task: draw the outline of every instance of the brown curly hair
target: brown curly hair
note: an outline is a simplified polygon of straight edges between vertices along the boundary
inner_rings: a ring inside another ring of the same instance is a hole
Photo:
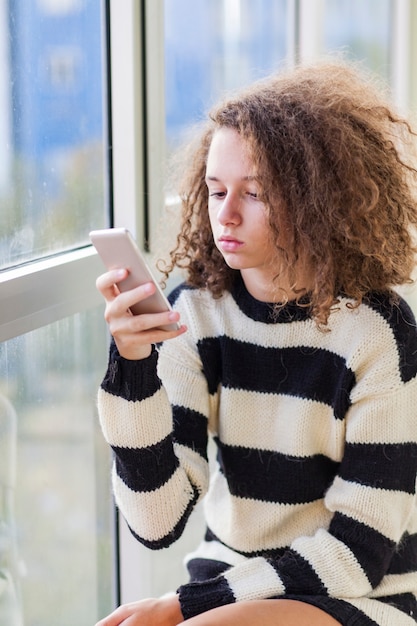
[[[408,121],[395,111],[371,77],[366,76],[351,64],[333,61],[295,68],[264,79],[237,93],[211,110],[208,121],[188,153],[188,164],[183,167],[183,178],[179,189],[182,207],[181,229],[165,272],[166,276],[175,267],[186,268],[187,280],[193,286],[209,289],[216,298],[231,286],[236,271],[229,268],[214,243],[208,216],[208,195],[205,179],[206,162],[213,134],[218,128],[227,127],[237,130],[248,144],[269,216],[271,231],[277,240],[281,213],[284,205],[289,229],[286,248],[287,262],[291,268],[303,252],[314,277],[309,299],[312,315],[320,326],[326,326],[331,309],[338,303],[338,296],[345,294],[358,305],[370,291],[388,292],[395,286],[409,282],[415,263],[416,248],[414,234],[417,223],[416,183],[417,173],[413,159],[415,134]]]

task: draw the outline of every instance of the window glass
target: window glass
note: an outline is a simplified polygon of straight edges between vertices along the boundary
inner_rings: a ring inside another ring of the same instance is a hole
[[[77,315],[6,342],[0,345],[0,623],[16,626],[90,626],[111,610],[113,605],[112,502],[109,479],[110,471],[110,456],[99,429],[95,405],[96,393],[106,358],[106,347],[104,321],[101,309]]]
[[[105,225],[104,192],[102,86],[102,21],[100,0],[11,0],[0,5],[0,268],[86,244],[89,230]]]
[[[391,29],[391,0],[345,0],[326,0],[324,7],[324,23],[323,27],[324,45],[325,50],[344,50],[349,57],[361,60],[372,70],[378,73],[385,79],[389,79]]]
[[[265,75],[278,67],[286,55],[287,8],[285,0],[211,0],[165,0],[165,57],[166,129],[168,146],[175,146],[189,124],[198,120],[223,91],[233,89]]]
[[[289,47],[297,40],[294,31],[292,42],[288,40],[288,33],[294,28],[292,4],[283,0],[165,0],[165,57],[166,129],[168,146],[176,145],[187,125],[199,119],[222,92],[250,82],[279,68],[281,63],[296,52]],[[319,32],[312,34],[319,39],[321,52],[343,50],[349,57],[362,60],[384,78],[389,78],[392,13],[391,0],[324,0]]]

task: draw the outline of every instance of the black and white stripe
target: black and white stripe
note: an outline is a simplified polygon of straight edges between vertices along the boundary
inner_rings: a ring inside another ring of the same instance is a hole
[[[192,582],[180,588],[181,606],[188,617],[220,604],[254,598],[295,595],[343,599],[380,625],[394,624],[392,611],[400,611],[404,625],[415,623],[417,584],[417,522],[415,489],[417,469],[417,334],[412,314],[404,302],[392,307],[388,297],[376,294],[354,311],[347,309],[345,299],[330,317],[330,333],[319,331],[305,309],[291,303],[276,315],[268,304],[254,301],[239,280],[232,293],[214,301],[206,291],[180,288],[171,296],[189,332],[161,346],[156,377],[157,351],[142,363],[124,361],[113,348],[108,371],[98,398],[103,431],[115,453],[113,484],[118,504],[136,537],[151,549],[167,546],[180,536],[195,503],[205,495],[206,538],[187,560]],[[207,433],[211,434],[217,448],[210,480]]]

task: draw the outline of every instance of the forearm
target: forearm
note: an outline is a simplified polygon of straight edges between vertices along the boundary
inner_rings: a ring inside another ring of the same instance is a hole
[[[188,409],[176,418],[177,430],[174,434],[173,411],[165,390],[156,373],[157,352],[144,361],[136,363],[122,359],[113,346],[107,374],[98,395],[98,405],[103,434],[115,453],[113,472],[113,488],[117,504],[135,536],[148,547],[155,549],[168,546],[179,537],[194,506],[208,484],[208,466],[206,453],[207,439],[207,422],[205,418],[200,420],[202,435],[197,436],[195,427],[192,431],[194,435],[190,438],[189,418],[195,422]]]

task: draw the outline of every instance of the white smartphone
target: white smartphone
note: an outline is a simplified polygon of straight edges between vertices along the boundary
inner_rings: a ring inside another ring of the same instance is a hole
[[[125,228],[110,228],[108,229],[94,230],[89,233],[90,238],[105,266],[108,270],[117,269],[128,269],[128,277],[116,284],[121,292],[127,291],[147,282],[153,282],[156,287],[155,293],[129,308],[134,315],[146,313],[157,313],[172,310],[170,305],[148,265],[129,230]],[[160,327],[166,330],[175,330],[179,328],[179,324],[174,322]]]

